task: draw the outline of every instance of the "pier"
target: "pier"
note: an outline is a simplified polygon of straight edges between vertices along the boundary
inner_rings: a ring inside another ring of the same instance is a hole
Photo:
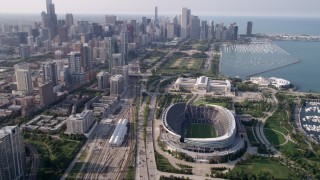
[[[301,62],[301,60],[296,60],[298,61],[295,61],[291,63],[278,67],[272,68],[273,69],[266,70],[256,73],[246,76],[247,78],[261,74],[275,70],[290,66]]]

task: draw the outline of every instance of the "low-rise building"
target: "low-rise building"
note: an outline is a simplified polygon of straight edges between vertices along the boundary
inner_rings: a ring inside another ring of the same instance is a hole
[[[58,131],[62,129],[62,128],[66,123],[67,117],[59,117],[55,118],[52,116],[38,115],[40,116],[37,116],[27,123],[21,126],[23,130],[27,131],[31,131],[36,130],[45,133],[53,134],[58,132]]]
[[[186,90],[201,93],[215,92],[220,93],[226,93],[231,91],[231,82],[228,80],[211,80],[207,77],[203,76],[200,77],[196,79],[192,78],[178,78],[174,84],[173,89],[177,91]]]
[[[291,86],[291,85],[290,81],[280,78],[275,77],[267,78],[263,77],[259,76],[261,77],[250,77],[249,81],[260,86],[265,86],[272,85],[278,88],[287,88]]]

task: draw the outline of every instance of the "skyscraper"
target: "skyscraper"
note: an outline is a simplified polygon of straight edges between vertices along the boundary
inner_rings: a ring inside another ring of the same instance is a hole
[[[121,42],[120,49],[120,53],[122,54],[123,62],[124,64],[128,64],[128,33],[126,29],[124,30],[120,33]]]
[[[154,22],[155,26],[158,26],[159,25],[158,14],[158,8],[156,5],[155,10],[155,21]]]
[[[98,90],[103,90],[110,87],[109,74],[109,73],[102,71],[101,72],[97,74],[97,86]]]
[[[42,19],[42,24],[43,28],[48,28],[49,30],[49,38],[52,39],[57,35],[58,31],[57,14],[56,16],[55,10],[55,6],[52,2],[52,0],[46,0],[47,13],[43,12],[41,13]]]
[[[106,25],[111,25],[111,26],[115,25],[116,20],[116,16],[114,15],[106,15],[105,17],[105,21]]]
[[[238,32],[238,26],[236,24],[234,27],[234,33],[233,40],[237,40]]]
[[[201,21],[201,26],[200,39],[203,40],[208,38],[208,28],[207,21]]]
[[[68,27],[65,25],[63,26],[58,29],[58,33],[60,40],[60,42],[68,42]]]
[[[188,34],[186,34],[188,22],[187,19],[188,18],[187,15],[187,10],[189,9],[185,8],[182,8],[181,21],[181,31],[180,35],[182,38],[186,38],[187,37],[186,35]]]
[[[110,82],[110,96],[117,96],[121,95],[124,90],[124,79],[122,75],[113,75],[112,77],[111,75]]]
[[[140,30],[144,35],[146,33],[147,19],[146,17],[142,17],[140,26]]]
[[[93,112],[94,111],[85,109],[84,111],[78,114],[71,114],[67,120],[67,133],[74,134],[83,134],[89,131],[90,128],[94,122]]]
[[[70,52],[68,55],[68,59],[70,71],[70,73],[81,73],[83,72],[81,66],[81,53],[78,51],[73,51],[75,52]]]
[[[17,90],[23,93],[24,94],[28,94],[32,93],[33,89],[32,82],[31,73],[29,69],[29,64],[18,64],[14,66],[15,70],[16,79],[17,83]]]
[[[20,55],[21,59],[25,59],[29,57],[30,57],[30,46],[29,45],[21,44],[20,47]]]
[[[52,82],[54,86],[55,85],[58,83],[57,76],[57,68],[55,62],[45,62],[42,66],[43,74],[43,78],[44,82]]]
[[[66,14],[66,25],[69,29],[73,24],[74,26],[73,15],[74,14],[68,14],[70,13]]]
[[[39,86],[39,91],[40,101],[40,105],[44,106],[48,105],[56,100],[56,93],[53,92],[53,83],[51,82],[47,82],[49,83],[41,84]]]
[[[176,30],[175,32],[176,27],[174,23],[168,23],[167,26],[167,37],[168,39],[172,39],[176,37]]]
[[[198,16],[192,16],[191,20],[190,31],[190,38],[193,39],[199,39],[200,37],[200,18],[199,20]]]
[[[83,45],[81,51],[81,68],[83,69],[82,72],[86,72],[88,70],[92,69],[92,50],[90,46],[87,43]]]
[[[19,128],[16,126],[7,126],[0,129],[0,179],[3,180],[20,180],[25,179],[26,167],[26,162],[24,146],[23,137],[21,136]]]
[[[252,31],[253,23],[254,22],[251,21],[247,22],[247,34],[246,32],[247,36],[252,36]]]
[[[111,68],[110,71],[111,73],[112,69],[112,68],[120,66],[123,66],[124,64],[122,56],[122,54],[112,54],[112,57],[111,62],[109,66]]]
[[[113,38],[114,37],[108,37],[106,41],[107,51],[107,58],[109,65],[109,71],[110,73],[113,66],[112,61],[113,58],[112,57],[113,53],[114,55],[115,49],[115,42]]]

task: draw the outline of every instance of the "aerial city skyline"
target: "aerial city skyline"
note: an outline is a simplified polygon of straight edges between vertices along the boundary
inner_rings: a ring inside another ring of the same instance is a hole
[[[0,6],[0,13],[8,13],[0,21],[0,180],[73,179],[104,180],[124,180],[211,179],[320,179],[320,84],[313,80],[320,76],[319,68],[320,46],[319,21],[318,1],[312,0],[307,4],[297,0],[269,1],[260,2],[251,0],[220,2],[205,0],[198,2],[192,0],[180,1],[121,0],[104,2],[100,0],[85,1],[81,0],[41,0],[19,1],[19,6],[14,5],[18,0],[11,0]],[[215,14],[241,17],[234,19],[223,16],[220,20]],[[31,15],[22,15],[17,13],[36,13],[37,19]],[[269,33],[268,28],[276,30]]]

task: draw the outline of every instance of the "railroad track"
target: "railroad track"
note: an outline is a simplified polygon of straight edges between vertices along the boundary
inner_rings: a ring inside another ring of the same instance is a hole
[[[105,130],[99,127],[96,139],[94,140],[92,153],[90,155],[89,162],[86,163],[85,167],[85,171],[80,179],[87,180],[110,179],[114,180],[115,179],[122,179],[126,174],[122,171],[128,167],[130,162],[128,157],[130,153],[126,152],[132,152],[133,147],[130,141],[132,141],[132,138],[125,140],[121,147],[110,147],[107,141],[109,140],[111,135],[115,128],[113,125],[106,135],[102,132]],[[132,112],[132,107],[125,106],[121,112],[117,117],[117,119],[121,119],[125,118],[128,119],[132,119],[130,115]]]

